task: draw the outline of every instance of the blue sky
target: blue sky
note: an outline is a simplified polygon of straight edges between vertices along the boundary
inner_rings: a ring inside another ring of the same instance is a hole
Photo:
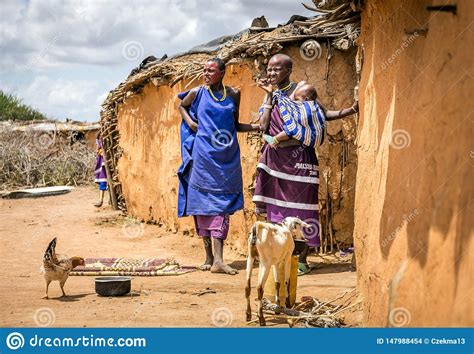
[[[110,90],[116,87],[141,60],[149,55],[160,57],[164,54],[172,55],[220,36],[235,33],[249,26],[254,17],[265,15],[271,27],[286,22],[293,13],[312,17],[312,12],[305,9],[299,1],[205,0],[154,0],[123,1],[119,0],[40,0],[22,1],[0,0],[0,89],[17,95],[26,103],[38,109],[52,118],[63,120],[67,118],[83,121],[98,121],[100,105]]]

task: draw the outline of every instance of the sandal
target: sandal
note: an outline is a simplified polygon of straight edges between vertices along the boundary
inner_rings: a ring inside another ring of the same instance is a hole
[[[298,262],[298,274],[296,275],[301,276],[307,274],[311,272],[311,269],[308,264],[304,263]]]

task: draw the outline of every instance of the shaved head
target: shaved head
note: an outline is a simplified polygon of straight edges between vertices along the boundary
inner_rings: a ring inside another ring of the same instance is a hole
[[[307,83],[300,86],[295,90],[294,94],[295,100],[302,102],[305,101],[312,101],[317,99],[317,92],[314,86],[310,84]]]
[[[292,60],[288,55],[282,54],[276,54],[271,57],[270,62],[274,62],[274,63],[278,62],[280,63],[286,68],[290,70],[292,69],[292,64],[293,64]]]

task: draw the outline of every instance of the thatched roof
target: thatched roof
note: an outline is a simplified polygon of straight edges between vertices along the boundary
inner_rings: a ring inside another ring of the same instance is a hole
[[[188,86],[202,76],[203,63],[208,59],[216,56],[221,58],[227,64],[241,61],[245,59],[254,59],[255,72],[262,71],[270,56],[281,51],[287,43],[303,42],[300,48],[303,54],[314,57],[318,44],[313,41],[323,40],[328,42],[337,49],[346,50],[353,46],[360,32],[360,19],[359,10],[354,3],[340,0],[313,0],[314,6],[303,5],[308,9],[315,12],[316,16],[309,18],[294,15],[286,24],[273,28],[253,27],[231,36],[220,37],[204,45],[197,46],[185,53],[181,53],[169,58],[165,54],[164,58],[147,57],[118,87],[111,91],[102,105],[101,117],[102,135],[106,148],[106,156],[111,172],[118,203],[120,209],[127,210],[121,193],[121,189],[116,166],[121,153],[118,143],[117,118],[117,105],[130,96],[139,92],[147,84],[151,82],[156,86],[167,85],[172,86],[184,79],[189,80]]]
[[[221,37],[204,45],[195,47],[188,52],[179,54],[172,57],[149,62],[137,73],[130,76],[115,89],[111,91],[103,105],[105,111],[112,102],[121,101],[135,89],[151,81],[157,86],[164,85],[173,85],[183,79],[194,80],[200,78],[203,63],[207,58],[217,56],[227,63],[244,58],[268,57],[282,49],[285,43],[301,41],[308,39],[329,39],[332,45],[338,49],[347,50],[352,46],[360,31],[360,19],[359,12],[348,3],[344,3],[330,10],[324,10],[306,5],[304,6],[319,13],[314,17],[303,21],[297,20],[275,28],[270,31],[266,28],[256,28],[252,27],[233,36]]]

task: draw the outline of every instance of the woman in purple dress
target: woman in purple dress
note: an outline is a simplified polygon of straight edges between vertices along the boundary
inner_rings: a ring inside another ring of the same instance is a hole
[[[257,167],[258,173],[253,201],[256,206],[256,214],[266,216],[267,221],[279,223],[286,217],[297,217],[312,225],[311,229],[304,230],[306,241],[306,246],[299,258],[299,275],[309,273],[310,270],[306,260],[309,248],[320,245],[319,209],[318,200],[319,174],[319,166],[314,148],[306,146],[296,139],[290,139],[273,145],[265,144]],[[289,56],[282,54],[276,54],[270,60],[267,67],[267,78],[260,80],[258,85],[267,93],[260,118],[260,130],[271,136],[275,136],[284,130],[284,123],[272,90],[276,88],[279,94],[287,95],[291,100],[297,87],[305,82],[295,83],[289,80],[292,70],[292,61]],[[323,110],[327,116],[326,120],[338,119],[356,112],[356,106],[336,112]]]

